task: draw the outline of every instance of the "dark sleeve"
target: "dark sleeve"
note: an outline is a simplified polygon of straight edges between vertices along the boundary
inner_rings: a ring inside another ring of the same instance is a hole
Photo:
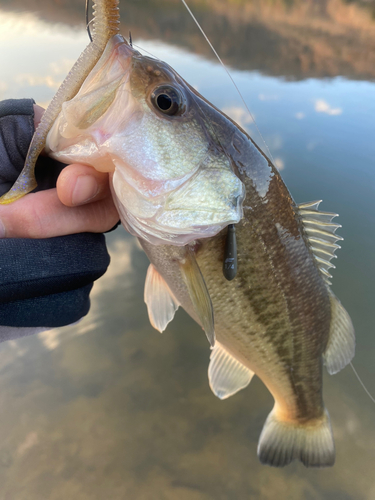
[[[94,281],[104,274],[109,264],[109,256],[106,248],[104,234],[82,233],[65,236],[43,239],[0,239],[0,326],[0,341],[30,333],[30,327],[38,329],[68,325],[77,321],[89,311],[90,304],[89,295]],[[0,101],[0,195],[9,190],[21,171],[34,130],[33,100],[28,99]],[[38,161],[36,171],[39,189],[46,189],[55,186],[57,177],[64,165],[46,157],[41,157]]]

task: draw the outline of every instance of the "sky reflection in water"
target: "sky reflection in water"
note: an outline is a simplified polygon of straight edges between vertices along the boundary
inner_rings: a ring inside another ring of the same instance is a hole
[[[272,405],[272,399],[258,378],[244,391],[224,402],[211,395],[207,380],[209,347],[202,331],[182,310],[162,336],[150,327],[143,302],[143,284],[148,262],[134,239],[120,230],[107,236],[112,259],[109,271],[94,287],[91,312],[80,324],[0,345],[0,483],[0,499],[30,500],[71,498],[80,499],[177,499],[181,500],[274,499],[374,499],[375,485],[372,471],[375,460],[374,408],[348,368],[334,377],[325,376],[325,400],[331,415],[337,450],[337,463],[332,470],[308,470],[296,463],[280,471],[259,465],[256,455],[256,444],[264,421]],[[371,391],[375,393],[375,347],[373,301],[375,239],[374,230],[374,146],[375,86],[373,82],[348,80],[341,77],[292,81],[234,69],[231,71],[290,190],[298,203],[323,198],[322,209],[339,213],[343,227],[339,232],[345,239],[335,264],[333,288],[351,315],[357,331],[357,353],[354,363]],[[34,14],[0,13],[0,33],[1,53],[0,98],[33,96],[39,104],[46,105],[88,40],[84,30],[42,23]],[[193,86],[247,129],[258,144],[264,146],[225,73],[217,63],[161,42],[135,39],[139,46],[171,64]]]

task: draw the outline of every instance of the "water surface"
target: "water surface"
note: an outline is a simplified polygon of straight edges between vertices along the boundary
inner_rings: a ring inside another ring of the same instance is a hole
[[[112,262],[107,274],[93,286],[91,313],[79,324],[0,345],[0,500],[121,499],[149,500],[336,499],[375,499],[375,430],[373,406],[348,368],[333,377],[325,376],[324,397],[331,416],[337,451],[336,465],[330,470],[306,470],[299,462],[279,470],[260,465],[256,456],[257,441],[264,421],[272,406],[272,397],[256,377],[247,389],[225,401],[218,401],[210,391],[207,380],[209,346],[200,328],[181,310],[162,336],[151,328],[143,301],[143,285],[148,262],[135,240],[121,229],[107,236]],[[375,156],[375,100],[374,67],[375,27],[370,2],[345,3],[338,0],[314,2],[192,2],[195,11],[227,63],[296,202],[324,199],[321,209],[340,213],[341,234],[345,239],[335,264],[333,288],[351,315],[358,335],[355,365],[371,391],[375,393],[374,270]],[[88,40],[83,25],[83,9],[75,2],[60,3],[1,0],[0,5],[0,98],[34,97],[37,102],[46,106]],[[261,147],[265,147],[223,69],[216,63],[197,30],[176,1],[122,2],[123,33],[130,27],[135,44],[167,61],[204,95],[245,127]]]

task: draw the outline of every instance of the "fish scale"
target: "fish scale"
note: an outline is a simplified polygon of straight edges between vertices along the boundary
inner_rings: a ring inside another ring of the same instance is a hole
[[[305,417],[319,418],[323,412],[321,396],[315,399],[316,387],[321,387],[321,363],[316,361],[318,353],[313,350],[303,350],[306,354],[302,357],[302,349],[298,346],[303,342],[308,342],[309,333],[313,333],[312,339],[316,339],[316,331],[329,331],[330,314],[329,301],[324,315],[321,304],[328,295],[318,271],[314,265],[310,266],[310,280],[304,280],[304,294],[297,294],[293,284],[280,285],[277,275],[283,274],[288,276],[288,268],[284,272],[277,261],[278,254],[284,250],[277,243],[277,239],[272,243],[268,241],[266,245],[268,253],[264,253],[265,237],[270,233],[269,229],[262,230],[262,222],[252,210],[255,223],[249,219],[252,229],[248,231],[241,224],[237,225],[237,235],[239,252],[239,271],[235,281],[226,283],[220,272],[219,262],[223,251],[214,239],[209,243],[203,243],[197,254],[197,260],[207,284],[214,308],[217,340],[224,345],[228,345],[232,353],[239,351],[245,359],[243,343],[248,344],[246,363],[249,368],[258,373],[264,382],[271,365],[269,358],[277,357],[277,363],[282,368],[278,376],[279,386],[272,391],[276,397],[283,393],[283,386],[291,383],[291,378],[305,380],[303,390],[295,391],[293,406],[297,408],[294,412],[301,413]],[[316,311],[312,318],[320,318],[307,328],[286,305],[293,300],[295,308],[306,311],[306,295],[319,309],[319,315]],[[228,296],[232,298],[239,312],[238,317],[233,318],[233,307],[224,307]],[[304,258],[300,248],[296,248],[290,258],[300,260]],[[321,283],[320,292],[314,287],[310,291],[306,285],[308,281]],[[316,343],[319,355],[323,353],[325,344],[319,341],[309,340],[312,344]],[[252,265],[245,261],[246,257],[241,255],[241,249],[252,248],[247,254],[247,260],[251,254]],[[304,251],[305,255],[309,253],[304,241],[300,238]],[[260,329],[262,333],[258,342],[254,343],[254,337],[258,338]],[[286,398],[285,406],[291,406],[290,399]],[[255,324],[257,324],[256,333],[252,333]],[[234,348],[235,339],[238,343],[238,348]],[[305,399],[309,400],[308,409]],[[320,300],[319,292],[324,296]],[[255,351],[260,346],[260,353]],[[263,238],[257,237],[260,232]],[[288,397],[291,391],[287,388]],[[306,380],[307,374],[311,380]],[[268,221],[264,220],[266,227]],[[292,373],[289,366],[293,367]]]

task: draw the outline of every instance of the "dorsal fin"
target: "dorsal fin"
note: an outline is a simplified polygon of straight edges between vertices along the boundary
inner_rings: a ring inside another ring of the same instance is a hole
[[[340,246],[335,243],[343,238],[335,234],[336,230],[342,226],[338,224],[332,223],[333,218],[337,217],[339,214],[319,211],[319,206],[322,200],[304,203],[298,205],[298,211],[306,233],[308,237],[315,260],[321,272],[326,283],[330,286],[329,278],[333,278],[328,270],[335,267],[330,261],[336,257],[335,252]]]
[[[164,331],[168,324],[173,318],[179,306],[179,304],[173,295],[168,285],[152,264],[150,264],[147,272],[144,293],[144,300],[147,306],[149,318],[151,325],[160,332]]]
[[[246,367],[231,355],[226,350],[220,343],[216,342],[211,354],[208,372],[210,387],[215,395],[221,399],[225,399],[229,397],[247,386],[250,382],[254,374],[251,370]]]
[[[354,356],[355,352],[355,334],[353,325],[349,315],[335,295],[330,291],[331,311],[331,322],[329,338],[323,357],[324,363],[327,367],[327,371],[331,374],[335,374],[346,366]]]

